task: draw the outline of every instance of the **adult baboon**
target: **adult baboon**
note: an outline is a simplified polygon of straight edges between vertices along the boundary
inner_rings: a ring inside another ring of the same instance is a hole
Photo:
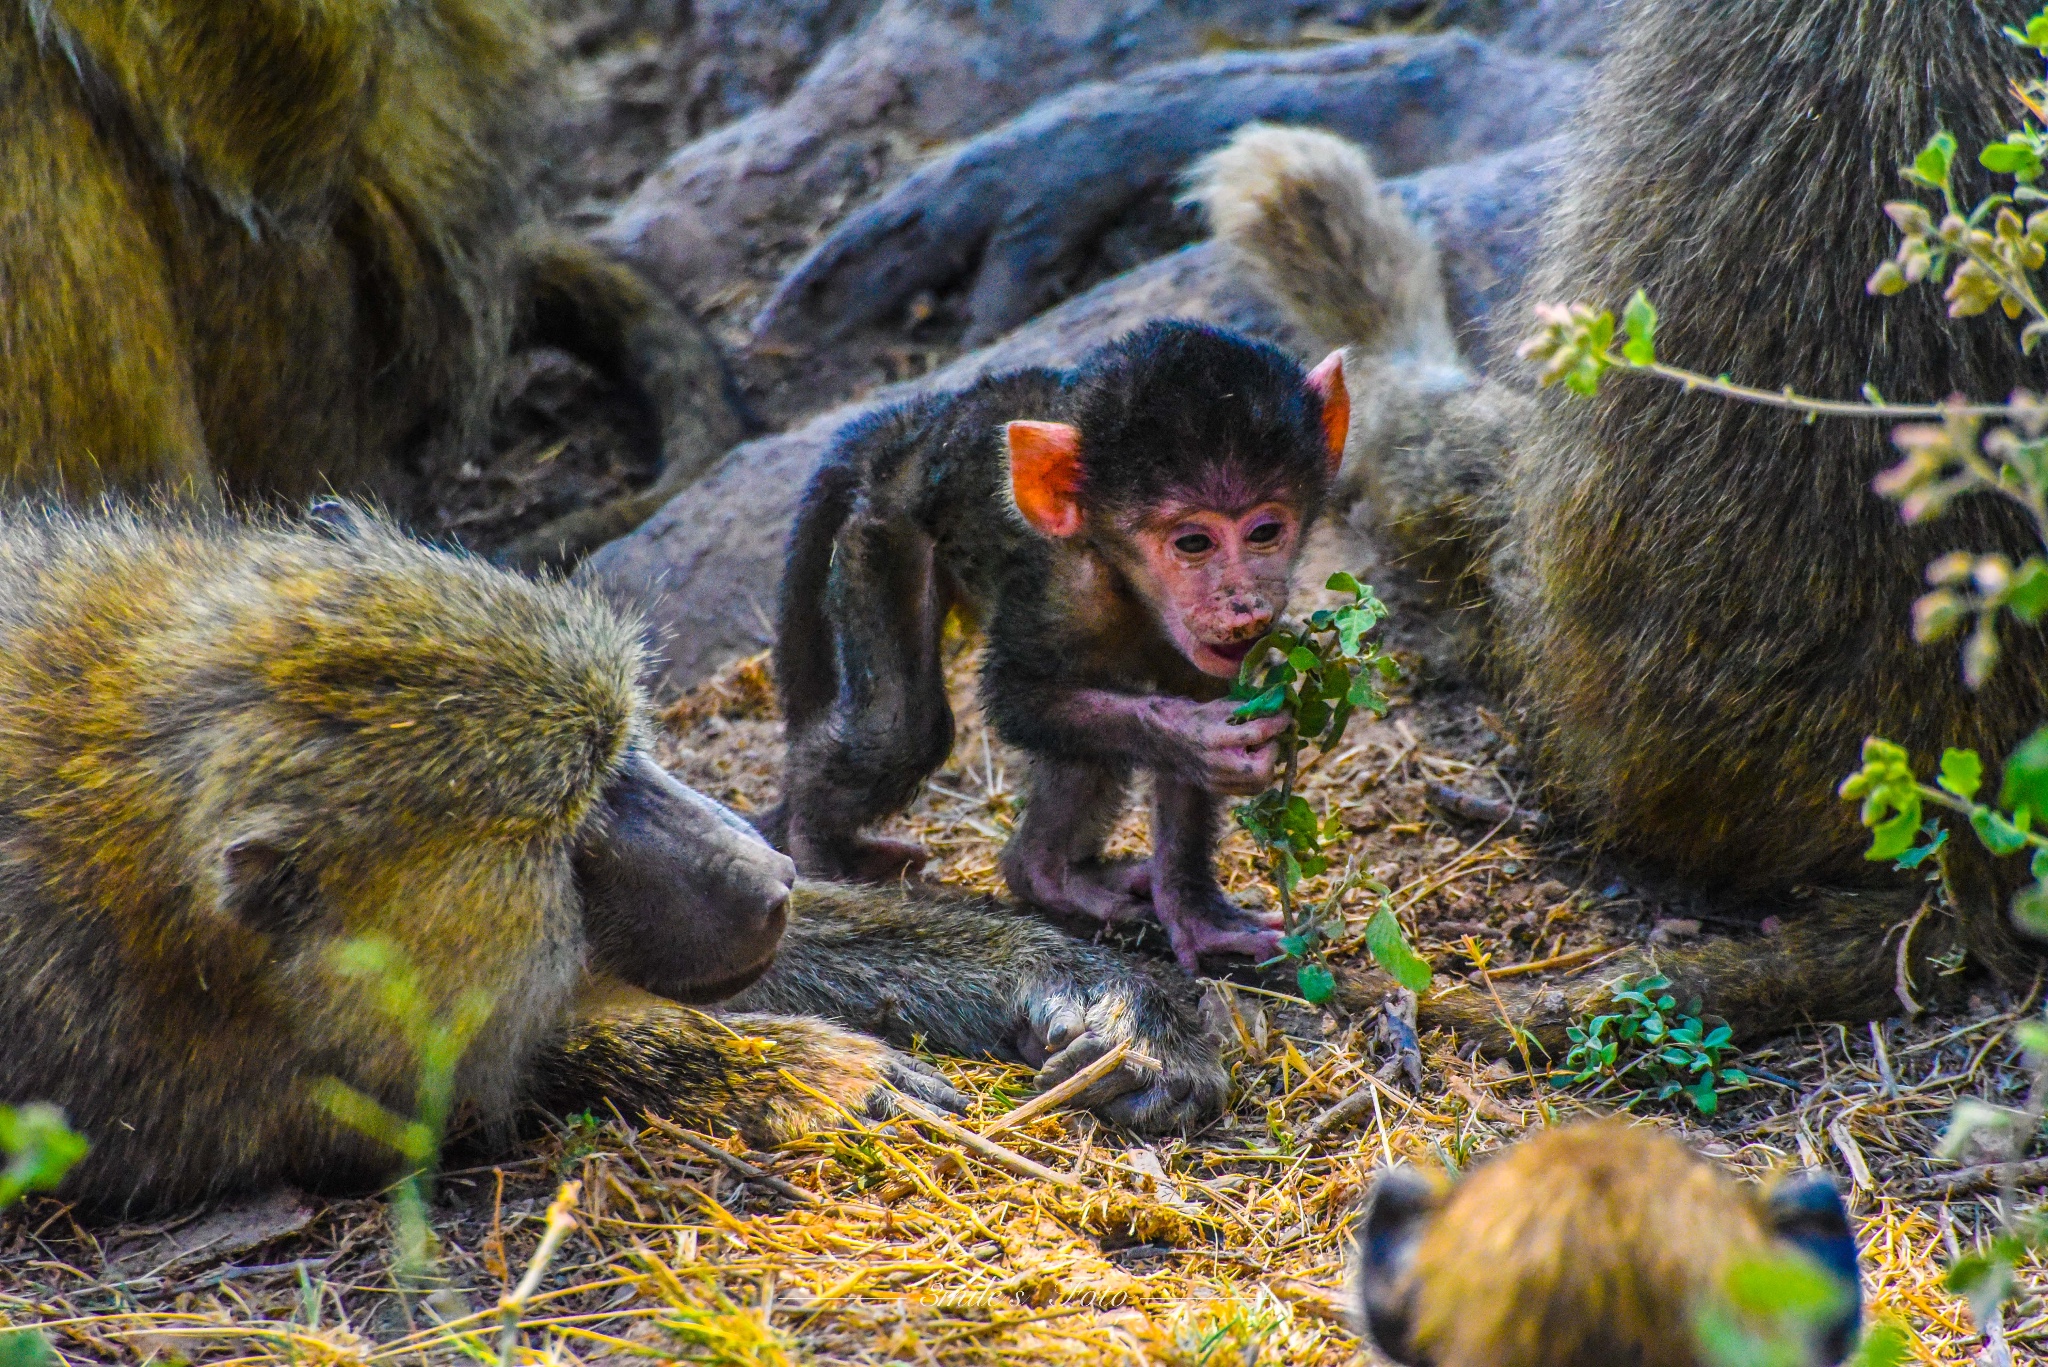
[[[1909,611],[1927,561],[1957,546],[2025,553],[2023,522],[1997,500],[1965,500],[1948,519],[1909,529],[1869,484],[1895,457],[1881,423],[1821,423],[1623,376],[1592,400],[1489,386],[1417,402],[1445,423],[1395,423],[1351,454],[1365,489],[1392,489],[1382,521],[1400,547],[1475,567],[1489,595],[1487,667],[1516,703],[1526,750],[1553,802],[1580,815],[1596,843],[1638,866],[1724,900],[1730,913],[1783,913],[1781,934],[1659,953],[1656,966],[1747,1030],[1884,1011],[1936,984],[1927,961],[1962,948],[1976,965],[2013,978],[2031,973],[2037,953],[2012,932],[2003,906],[2020,866],[1996,866],[1966,837],[1948,846],[1952,909],[1914,919],[1926,885],[1861,858],[1867,839],[1834,791],[1873,732],[1928,755],[1950,744],[2001,757],[2041,720],[2048,651],[2024,632],[1987,688],[1966,690],[1951,652],[1914,644]],[[1976,149],[2014,121],[2008,86],[2028,62],[2001,30],[2026,7],[1992,0],[1735,0],[1678,8],[1637,0],[1590,93],[1525,298],[1619,306],[1641,286],[1664,312],[1659,349],[1674,364],[1810,393],[1854,395],[1868,382],[1890,397],[2001,396],[2038,375],[2002,328],[1948,320],[1936,291],[1873,300],[1863,282],[1895,244],[1881,205],[1902,193],[1899,171],[1939,128]],[[1363,206],[1378,202],[1368,169],[1309,134],[1261,131],[1212,162],[1203,192],[1223,229],[1310,328],[1340,326],[1382,356],[1393,352],[1385,254],[1405,249]],[[1524,999],[1534,1023],[1553,1026],[1582,1004],[1587,988]],[[1450,994],[1436,1016],[1487,1031],[1492,1002]],[[1637,960],[1604,966],[1603,977],[1650,968]],[[1969,169],[1967,190],[1988,190],[1988,175]]]

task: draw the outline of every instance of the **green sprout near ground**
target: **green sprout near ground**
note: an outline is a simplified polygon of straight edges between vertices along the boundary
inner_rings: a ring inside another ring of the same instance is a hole
[[[1390,891],[1379,883],[1348,873],[1319,905],[1305,908],[1295,897],[1301,880],[1324,874],[1333,864],[1328,848],[1347,831],[1335,812],[1319,818],[1310,803],[1295,791],[1303,746],[1314,745],[1322,754],[1334,751],[1358,710],[1383,718],[1390,705],[1381,685],[1399,678],[1399,668],[1372,635],[1389,614],[1372,590],[1349,573],[1339,572],[1326,581],[1326,589],[1350,595],[1350,602],[1311,613],[1303,623],[1285,625],[1262,640],[1247,657],[1229,696],[1241,703],[1234,716],[1246,721],[1285,714],[1292,722],[1279,741],[1284,765],[1280,784],[1237,806],[1233,817],[1262,851],[1283,912],[1282,957],[1299,960],[1297,983],[1303,999],[1319,1005],[1335,995],[1335,979],[1325,960],[1325,946],[1342,927],[1341,902],[1353,886],[1364,886],[1380,900],[1365,932],[1366,946],[1378,963],[1403,986],[1418,993],[1429,985],[1431,967],[1412,950],[1387,900]]]
[[[1716,1113],[1722,1093],[1753,1085],[1744,1071],[1727,1065],[1734,1051],[1730,1027],[1710,1024],[1701,1015],[1698,1001],[1681,1013],[1666,978],[1619,979],[1609,997],[1618,1009],[1566,1030],[1571,1046],[1561,1070],[1550,1074],[1553,1084],[1562,1087],[1599,1082],[1590,1095],[1596,1096],[1616,1086],[1629,1088],[1621,1104],[1628,1106],[1645,1099],[1663,1103],[1683,1095],[1702,1116]]]
[[[32,1103],[17,1107],[0,1105],[0,1155],[5,1155],[6,1165],[0,1168],[0,1209],[5,1209],[29,1192],[53,1190],[88,1151],[88,1141],[69,1128],[62,1110],[44,1103]],[[0,1367],[45,1367],[57,1360],[46,1339],[37,1328],[0,1328]]]
[[[407,1167],[391,1196],[400,1251],[393,1271],[401,1287],[420,1287],[433,1279],[437,1262],[426,1208],[452,1109],[457,1067],[470,1042],[488,1018],[494,1003],[488,993],[468,991],[444,1011],[435,1011],[416,969],[397,947],[384,940],[364,938],[341,942],[331,959],[337,974],[363,982],[378,1010],[397,1027],[418,1061],[415,1114],[409,1119],[339,1079],[327,1076],[314,1085],[315,1098],[336,1120],[398,1153]]]

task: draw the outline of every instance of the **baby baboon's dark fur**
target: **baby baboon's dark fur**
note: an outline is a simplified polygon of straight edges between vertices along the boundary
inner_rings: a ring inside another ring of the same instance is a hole
[[[394,946],[435,1012],[480,989],[495,1005],[456,1079],[460,1118],[490,1137],[530,1101],[565,1112],[610,1102],[738,1129],[760,1144],[885,1104],[888,1083],[946,1102],[952,1094],[928,1068],[818,1015],[909,1042],[1044,1061],[1056,1079],[1128,1038],[1164,1067],[1129,1071],[1096,1094],[1110,1115],[1149,1128],[1214,1114],[1226,1080],[1183,985],[978,901],[806,884],[741,821],[653,767],[636,632],[584,591],[528,581],[415,543],[339,505],[316,528],[12,510],[0,519],[0,1048],[0,1102],[58,1102],[94,1145],[62,1193],[102,1210],[165,1207],[284,1182],[319,1190],[361,1188],[389,1177],[399,1159],[333,1120],[312,1089],[329,1075],[409,1113],[418,1064],[401,1031],[336,964],[337,943],[374,936]],[[732,994],[751,983],[735,1007],[805,1015],[708,1014],[677,1002]]]
[[[544,64],[526,0],[126,0],[45,0],[0,7],[0,223],[0,487],[88,498],[105,491],[302,500],[329,489],[372,496],[401,514],[416,506],[426,471],[474,449],[514,332],[585,355],[646,410],[648,436],[663,441],[672,483],[723,451],[740,434],[715,355],[691,324],[635,274],[579,242],[518,231],[532,135],[527,125]],[[615,529],[617,521],[541,534],[516,557],[538,562]]]
[[[1930,526],[1908,529],[1869,484],[1895,456],[1882,423],[1821,423],[1618,375],[1593,402],[1560,393],[1512,400],[1513,452],[1494,494],[1474,499],[1468,451],[1423,468],[1413,449],[1353,452],[1353,459],[1399,463],[1411,508],[1438,503],[1464,516],[1491,587],[1491,666],[1517,702],[1527,749],[1554,803],[1581,814],[1599,843],[1638,865],[1755,908],[1787,911],[1783,938],[1659,955],[1661,968],[1750,1030],[1888,1009],[1898,931],[1926,887],[1864,861],[1854,808],[1834,796],[1867,734],[1887,735],[1928,758],[1949,744],[2000,757],[2040,721],[2048,661],[2037,633],[2017,632],[1999,674],[1978,694],[1963,688],[1953,651],[1914,644],[1909,615],[1927,561],[1957,547],[2022,554],[2030,545],[2022,519],[1996,500],[1968,500]],[[2028,59],[2000,30],[2028,8],[2014,0],[1734,0],[1678,7],[1637,0],[1590,95],[1526,299],[1619,307],[1641,286],[1663,311],[1660,350],[1673,364],[1809,393],[1855,396],[1867,381],[1891,398],[1999,397],[2039,376],[2007,329],[1986,321],[1951,322],[1933,288],[1885,301],[1866,296],[1864,279],[1895,244],[1881,205],[1908,192],[1898,172],[1940,128],[1972,153],[2017,118],[2007,87]],[[1979,965],[2022,980],[2038,960],[2010,931],[2002,903],[2019,866],[1994,870],[1966,834],[1947,867],[1959,919],[1934,912],[1912,934],[1913,991],[1930,989],[1926,958],[1965,945]],[[1554,1022],[1583,989],[1549,993],[1539,1018]],[[1958,159],[1969,198],[1990,188],[1969,154]],[[1238,244],[1283,272],[1254,232]],[[1856,896],[1790,895],[1813,886],[1863,889]],[[1483,1029],[1492,1004],[1478,993],[1468,1023]],[[1360,313],[1360,337],[1387,317],[1382,307]],[[1439,536],[1445,518],[1415,519]]]

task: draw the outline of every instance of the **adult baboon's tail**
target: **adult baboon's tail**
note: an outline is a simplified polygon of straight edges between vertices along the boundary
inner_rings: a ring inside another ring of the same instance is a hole
[[[1200,205],[1218,238],[1240,258],[1303,330],[1327,347],[1353,346],[1369,354],[1402,353],[1414,360],[1460,366],[1448,318],[1434,245],[1409,219],[1399,199],[1383,189],[1363,148],[1328,131],[1253,123],[1240,130],[1227,145],[1199,161],[1189,173],[1186,202]]]
[[[1500,473],[1528,400],[1515,391],[1483,381],[1459,356],[1450,327],[1434,247],[1377,180],[1364,149],[1324,131],[1254,124],[1193,168],[1187,199],[1202,206],[1219,236],[1300,328],[1326,346],[1346,346],[1344,368],[1353,408],[1345,462],[1334,493],[1339,508],[1362,498],[1384,543],[1422,583],[1436,585],[1445,601],[1462,601],[1484,547],[1500,523]]]

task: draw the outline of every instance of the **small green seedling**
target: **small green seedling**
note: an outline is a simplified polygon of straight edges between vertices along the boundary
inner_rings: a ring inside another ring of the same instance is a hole
[[[489,994],[471,989],[444,1010],[436,1011],[417,971],[398,947],[382,939],[365,937],[342,942],[333,950],[332,963],[338,975],[362,982],[380,1012],[396,1026],[419,1062],[415,1114],[411,1119],[395,1113],[374,1098],[332,1076],[314,1084],[314,1096],[338,1121],[401,1154],[408,1169],[392,1191],[400,1254],[393,1270],[401,1286],[420,1286],[431,1280],[437,1263],[426,1208],[452,1108],[457,1067],[469,1044],[489,1017],[494,1003]]]
[[[1722,1094],[1754,1085],[1746,1073],[1726,1062],[1735,1053],[1729,1026],[1707,1024],[1696,1001],[1681,1013],[1666,978],[1655,976],[1638,979],[1619,978],[1610,996],[1618,1011],[1598,1015],[1583,1025],[1568,1027],[1569,1050],[1562,1070],[1550,1074],[1553,1085],[1564,1087],[1599,1081],[1593,1096],[1617,1085],[1629,1087],[1622,1104],[1630,1107],[1643,1098],[1662,1103],[1682,1095],[1703,1115],[1716,1113]]]
[[[1246,721],[1285,714],[1292,722],[1279,741],[1285,764],[1280,784],[1237,806],[1233,816],[1264,853],[1283,910],[1283,955],[1300,960],[1296,979],[1303,998],[1318,1005],[1334,996],[1335,982],[1322,948],[1341,926],[1340,903],[1353,886],[1363,885],[1381,900],[1366,930],[1366,946],[1380,964],[1405,987],[1421,992],[1430,982],[1430,966],[1412,951],[1388,902],[1385,886],[1350,875],[1314,910],[1299,907],[1294,896],[1301,881],[1330,869],[1329,845],[1346,833],[1337,813],[1318,817],[1308,801],[1294,791],[1303,745],[1313,745],[1326,754],[1335,749],[1358,710],[1384,717],[1390,705],[1382,686],[1400,677],[1398,667],[1372,636],[1388,613],[1372,589],[1341,571],[1326,581],[1326,589],[1350,595],[1350,602],[1311,613],[1304,623],[1272,632],[1248,655],[1230,695],[1242,703],[1234,715]]]
[[[0,1172],[0,1209],[5,1209],[29,1192],[53,1190],[89,1149],[88,1142],[69,1127],[61,1110],[45,1103],[32,1103],[17,1107],[0,1105],[0,1152],[7,1160]],[[46,1367],[58,1360],[42,1333],[33,1327],[0,1328],[0,1367]]]

